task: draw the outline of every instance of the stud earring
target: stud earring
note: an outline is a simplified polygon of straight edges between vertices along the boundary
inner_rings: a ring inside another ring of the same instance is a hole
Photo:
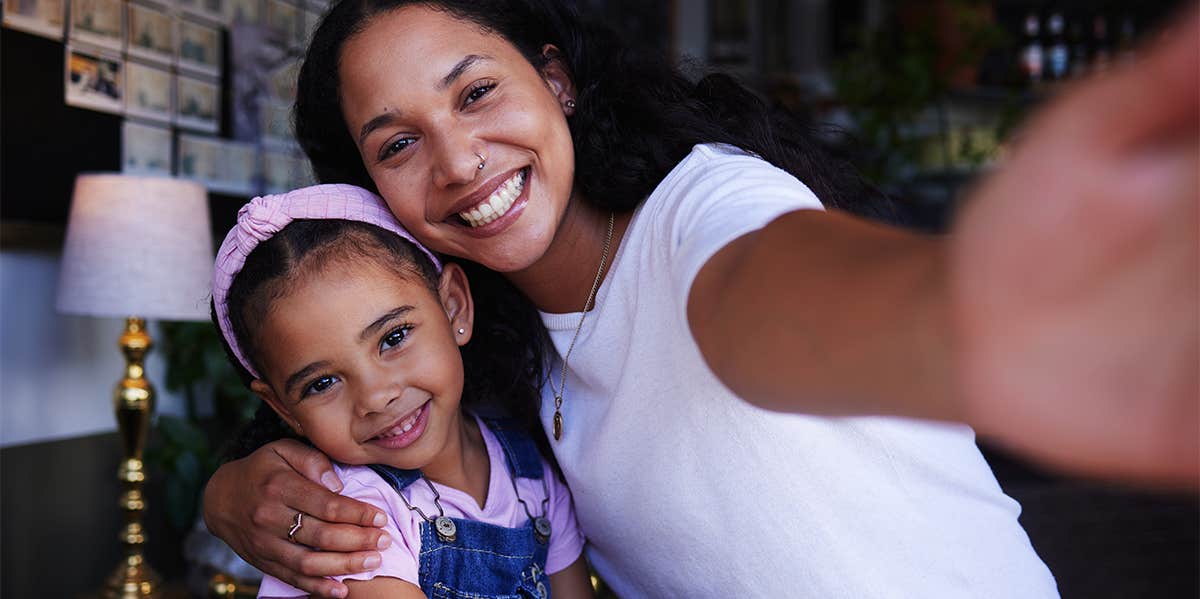
[[[565,103],[565,107],[570,110],[574,110],[576,106],[576,101],[573,99],[568,99]]]
[[[465,334],[466,331],[465,328],[459,328],[457,331],[459,335]]]
[[[479,163],[477,167],[478,170],[483,170],[485,167],[485,159],[483,155],[477,152],[475,154],[479,159]]]

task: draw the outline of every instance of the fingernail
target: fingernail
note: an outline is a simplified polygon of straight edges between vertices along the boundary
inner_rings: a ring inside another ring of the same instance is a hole
[[[339,492],[342,488],[341,483],[337,476],[331,471],[327,471],[321,475],[321,483],[332,492]]]
[[[343,587],[339,587],[332,590],[332,595],[339,598],[343,598],[347,596],[348,589]]]
[[[381,556],[377,555],[373,555],[364,559],[363,566],[364,569],[374,569],[378,567],[381,563]]]
[[[384,527],[387,523],[387,518],[384,514],[380,512],[376,512],[373,519],[373,526],[378,527]]]
[[[380,536],[377,544],[377,548],[381,550],[385,549],[390,546],[391,542],[390,536],[384,534]]]

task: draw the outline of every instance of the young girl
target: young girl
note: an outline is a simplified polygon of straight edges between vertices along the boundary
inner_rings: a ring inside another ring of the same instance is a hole
[[[443,265],[400,226],[374,194],[350,185],[322,185],[255,199],[242,208],[218,255],[212,290],[216,320],[232,354],[253,379],[249,387],[295,431],[333,459],[346,496],[370,503],[388,515],[381,559],[367,572],[346,577],[352,597],[550,597],[582,597],[592,595],[580,553],[583,545],[568,491],[539,453],[534,441],[515,421],[482,417],[486,409],[497,410],[498,398],[464,396],[465,364],[459,349],[473,338],[475,309],[464,271],[456,264]],[[288,597],[306,594],[268,575],[259,596]],[[301,535],[306,521],[298,512],[288,535],[291,540],[319,546],[323,539]]]

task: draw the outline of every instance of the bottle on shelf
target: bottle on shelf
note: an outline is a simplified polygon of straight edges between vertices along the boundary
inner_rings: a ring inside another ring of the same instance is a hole
[[[1039,15],[1035,12],[1029,12],[1025,18],[1023,27],[1024,33],[1024,44],[1021,51],[1021,64],[1026,83],[1031,86],[1038,86],[1043,80],[1045,54],[1041,40],[1041,21]]]
[[[1065,35],[1065,20],[1061,9],[1050,12],[1046,20],[1046,25],[1049,47],[1046,55],[1045,78],[1054,81],[1063,81],[1069,76],[1069,66],[1070,58],[1068,46]]]

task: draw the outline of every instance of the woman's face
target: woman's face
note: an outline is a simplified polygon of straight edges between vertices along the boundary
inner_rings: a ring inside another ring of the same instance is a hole
[[[508,40],[442,12],[419,6],[409,6],[376,16],[363,31],[346,41],[340,59],[340,86],[344,120],[372,179],[398,219],[424,244],[437,251],[473,260],[501,272],[517,272],[535,265],[553,241],[571,196],[574,168],[573,146],[566,120],[566,103],[575,93],[563,68],[556,60],[540,74]]]

